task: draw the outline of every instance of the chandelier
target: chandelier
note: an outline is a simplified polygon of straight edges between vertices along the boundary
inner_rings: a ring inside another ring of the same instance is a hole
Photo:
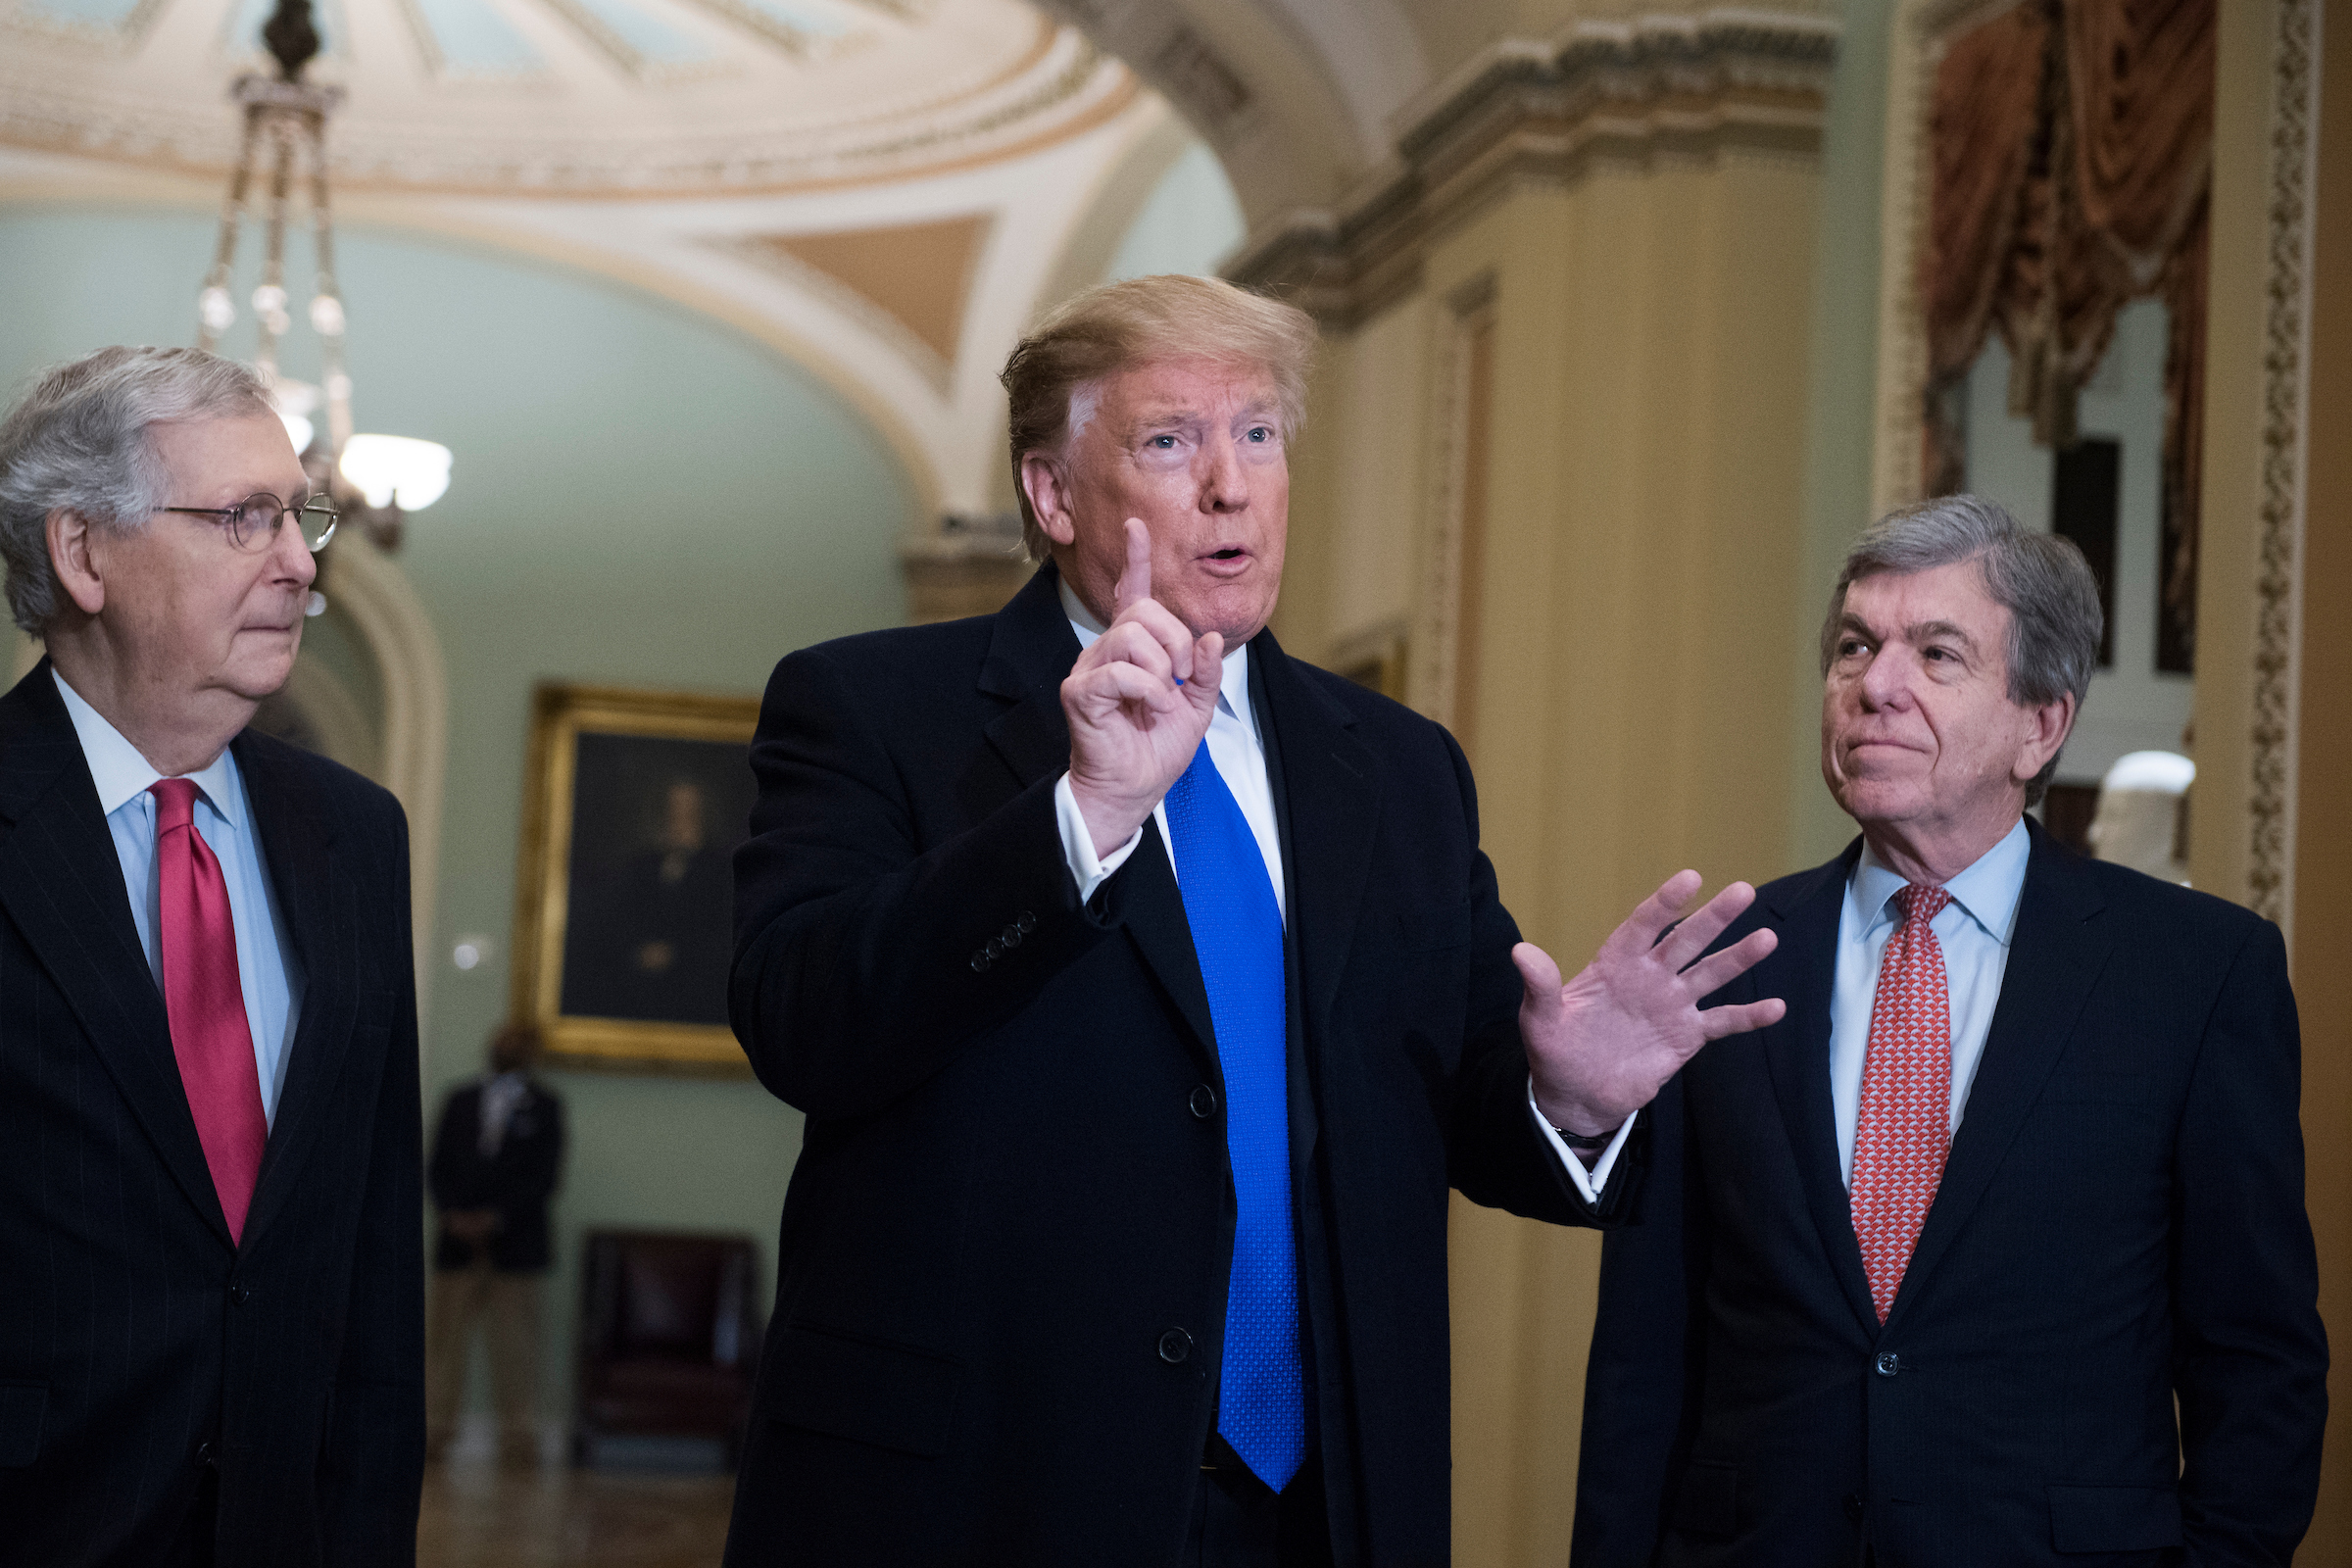
[[[249,298],[258,326],[252,363],[270,389],[273,404],[318,486],[333,495],[343,513],[386,552],[398,548],[406,514],[431,505],[447,490],[452,454],[436,442],[353,431],[352,381],[344,363],[345,312],[336,278],[324,134],[327,118],[343,99],[341,88],[305,83],[301,73],[321,48],[309,0],[281,0],[261,33],[280,75],[244,74],[232,86],[232,97],[245,111],[240,153],[228,184],[214,259],[198,297],[198,348],[213,352],[238,316],[230,288],[239,242],[259,172],[264,169],[262,279]],[[315,287],[306,314],[320,346],[321,379],[316,386],[281,375],[278,350],[293,326],[286,277],[286,232],[298,188],[307,194],[316,264]],[[324,411],[323,430],[311,416]]]

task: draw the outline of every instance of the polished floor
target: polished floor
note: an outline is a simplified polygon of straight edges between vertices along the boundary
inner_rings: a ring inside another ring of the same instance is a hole
[[[735,1484],[731,1475],[671,1475],[567,1469],[509,1470],[486,1461],[437,1464],[427,1468],[419,1526],[417,1568],[717,1568]]]

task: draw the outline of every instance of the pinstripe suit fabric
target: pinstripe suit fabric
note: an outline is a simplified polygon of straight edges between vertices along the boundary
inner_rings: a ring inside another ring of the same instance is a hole
[[[179,1545],[208,1468],[218,1481],[217,1560],[242,1568],[412,1562],[421,1461],[420,1120],[404,818],[388,794],[332,763],[251,733],[234,742],[294,952],[308,978],[299,1027],[241,1245],[232,1245],[177,1075],[164,1004],[140,950],[117,857],[74,734],[44,663],[0,702],[0,1565],[141,1565],[167,1560]]]

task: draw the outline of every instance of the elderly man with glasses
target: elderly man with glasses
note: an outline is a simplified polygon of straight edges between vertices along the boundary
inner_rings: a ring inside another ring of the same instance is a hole
[[[0,1563],[311,1565],[412,1562],[422,1457],[420,1126],[405,817],[389,794],[343,768],[245,728],[294,665],[316,563],[334,526],[253,371],[197,351],[111,348],[47,373],[0,424],[0,541],[10,612],[48,654],[0,703]]]

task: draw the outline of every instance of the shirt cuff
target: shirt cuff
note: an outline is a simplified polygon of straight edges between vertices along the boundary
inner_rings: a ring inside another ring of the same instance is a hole
[[[1571,1150],[1537,1105],[1533,1078],[1531,1073],[1528,1088],[1528,1102],[1531,1113],[1559,1159],[1573,1185],[1588,1203],[1598,1205],[1600,1194],[1607,1186],[1612,1170],[1637,1121],[1639,1112],[1629,1116],[1616,1132],[1608,1146],[1589,1169],[1584,1158]]]
[[[1142,841],[1141,826],[1124,844],[1100,858],[1095,853],[1091,832],[1075,800],[1067,771],[1056,782],[1054,797],[1056,816],[1067,866],[1076,884],[1080,904],[1087,902],[1099,886],[1121,867]]]

